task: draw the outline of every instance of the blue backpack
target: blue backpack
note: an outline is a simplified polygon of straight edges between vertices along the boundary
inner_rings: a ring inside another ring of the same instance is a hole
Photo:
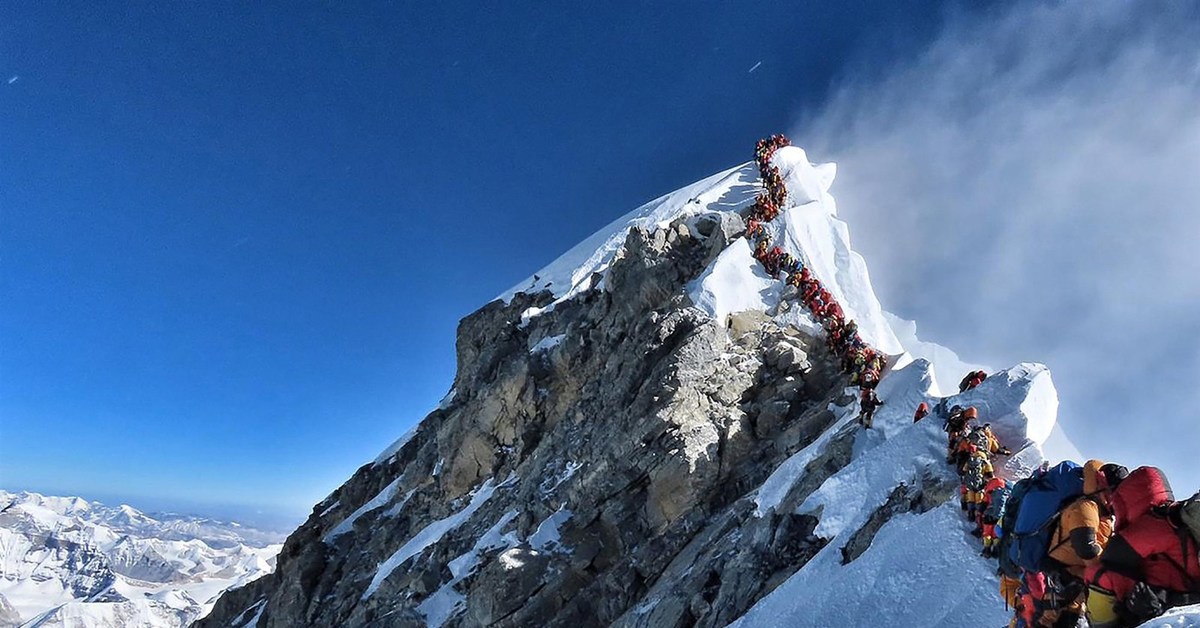
[[[990,502],[988,508],[984,514],[985,522],[990,519],[992,521],[1001,521],[1011,490],[1010,486],[1006,484],[992,489],[990,496]]]
[[[1033,484],[1034,479],[1041,471],[1034,471],[1034,476],[1017,481],[1011,488],[1004,507],[1000,525],[997,530],[999,541],[998,551],[1000,572],[1013,579],[1021,579],[1022,570],[1012,559],[1013,553],[1014,538],[1008,531],[1009,526],[1013,525],[1017,519],[1023,499]]]
[[[1006,508],[1004,525],[1007,542],[1007,561],[1002,561],[1031,572],[1044,571],[1043,562],[1048,552],[1057,517],[1063,507],[1083,493],[1083,468],[1071,461],[1064,461],[1017,484],[1009,498],[1010,508]],[[1014,518],[1007,517],[1015,499],[1017,501]],[[1018,488],[1023,490],[1021,496],[1017,499]]]

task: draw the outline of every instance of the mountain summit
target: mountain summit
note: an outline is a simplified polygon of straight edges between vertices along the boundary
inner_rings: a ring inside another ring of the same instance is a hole
[[[858,395],[816,317],[799,302],[796,288],[774,278],[759,264],[745,216],[763,190],[759,167],[750,162],[661,197],[619,219],[459,323],[454,385],[437,409],[320,503],[283,547],[275,573],[226,593],[199,626],[761,626],[917,626],[1000,626],[1010,617],[996,593],[995,565],[983,558],[957,508],[957,477],[947,464],[940,419],[912,423],[913,409],[923,401],[934,407],[968,369],[950,350],[917,340],[914,326],[883,311],[830,192],[837,168],[813,164],[799,147],[782,147],[769,159],[787,193],[776,218],[758,228],[820,280],[870,347],[888,358],[872,430],[858,425]],[[1023,363],[991,375],[981,386],[945,401],[976,406],[1014,453],[1003,472],[1016,477],[1043,462],[1042,446],[1056,430],[1057,393],[1045,366]],[[1070,447],[1057,432],[1051,442]]]

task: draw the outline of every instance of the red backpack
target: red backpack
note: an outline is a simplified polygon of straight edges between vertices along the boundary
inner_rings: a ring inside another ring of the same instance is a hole
[[[1110,501],[1115,518],[1114,531],[1118,531],[1145,515],[1157,506],[1174,501],[1173,492],[1164,474],[1157,467],[1143,466],[1133,470],[1129,475],[1112,493]]]

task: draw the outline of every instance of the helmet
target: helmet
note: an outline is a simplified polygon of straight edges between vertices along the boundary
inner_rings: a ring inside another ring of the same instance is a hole
[[[978,417],[978,413],[977,409],[973,406],[966,408],[963,415],[969,419],[975,419]]]

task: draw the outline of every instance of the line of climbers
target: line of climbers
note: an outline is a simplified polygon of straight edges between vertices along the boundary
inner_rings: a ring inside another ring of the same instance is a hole
[[[978,409],[954,407],[946,414],[944,404],[937,411],[947,416],[944,425],[948,438],[947,462],[956,466],[961,479],[960,506],[975,527],[971,534],[983,538],[983,556],[998,559],[1001,595],[1016,612],[1009,628],[1062,627],[1122,628],[1135,626],[1176,606],[1200,603],[1200,492],[1183,501],[1176,501],[1164,475],[1155,467],[1140,467],[1131,472],[1121,465],[1092,460],[1082,466],[1070,461],[1043,466],[1013,484],[996,474],[991,460],[997,455],[1011,455],[992,432],[988,423],[977,425]],[[782,134],[758,141],[754,155],[765,187],[749,211],[746,236],[756,240],[754,256],[774,279],[784,274],[814,318],[825,328],[830,349],[841,357],[843,369],[860,388],[860,422],[869,428],[875,411],[883,403],[875,393],[886,358],[862,340],[855,322],[846,320],[841,306],[802,262],[773,244],[765,229],[785,205],[788,194],[779,169],[770,163],[776,150],[790,143]],[[984,371],[971,371],[960,382],[959,393],[975,388],[987,378]],[[914,423],[929,415],[929,404],[921,403],[914,415]]]
[[[778,134],[758,141],[755,151],[755,158],[764,187],[764,192],[758,195],[747,217],[746,236],[755,240],[754,256],[771,277],[777,279],[783,274],[787,283],[796,289],[798,297],[818,323],[824,328],[829,349],[840,358],[843,372],[850,375],[850,383],[860,387],[860,409],[859,422],[868,428],[872,427],[874,413],[882,403],[875,391],[887,362],[885,356],[867,344],[859,334],[857,322],[846,319],[843,309],[834,297],[802,262],[779,246],[772,246],[772,240],[764,225],[775,219],[786,203],[788,193],[780,170],[770,162],[778,149],[791,144],[785,136]]]
[[[971,533],[983,538],[983,556],[999,559],[1000,594],[1015,612],[1009,628],[1062,627],[1122,628],[1136,626],[1174,607],[1200,603],[1200,493],[1177,502],[1164,474],[1156,467],[1142,466],[1130,472],[1122,465],[1089,459],[1083,466],[1068,460],[1051,467],[1048,462],[1012,485],[993,471],[991,456],[1011,454],[992,434],[989,425],[975,426],[979,410],[954,406],[943,425],[948,435],[948,462],[956,465],[962,478],[961,507],[976,527]],[[916,422],[929,413],[928,404],[921,404],[913,418]],[[975,371],[967,376],[982,381]]]

